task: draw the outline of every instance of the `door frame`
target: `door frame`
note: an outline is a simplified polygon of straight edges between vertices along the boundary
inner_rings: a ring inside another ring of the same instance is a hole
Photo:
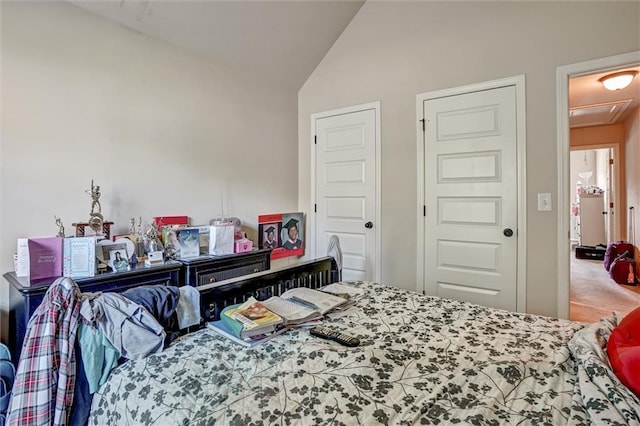
[[[569,315],[570,263],[570,250],[569,207],[569,151],[570,147],[569,138],[569,79],[573,77],[618,69],[640,63],[640,50],[627,53],[563,66],[556,68],[556,93],[557,147],[557,174],[558,178],[557,217],[557,256],[558,261],[557,276],[557,318],[568,319]]]
[[[311,149],[310,162],[310,207],[309,211],[314,213],[309,216],[309,228],[314,239],[314,243],[311,248],[311,254],[313,258],[326,255],[326,253],[316,253],[316,245],[317,235],[315,211],[316,197],[316,146],[315,142],[316,130],[316,120],[323,118],[374,109],[375,113],[375,169],[376,173],[375,186],[375,208],[376,222],[374,227],[375,249],[375,253],[373,277],[373,282],[380,282],[381,272],[381,231],[382,227],[381,208],[381,150],[380,117],[381,101],[372,102],[310,114],[310,127],[311,131],[310,138]]]
[[[516,111],[517,123],[516,136],[517,166],[517,185],[518,189],[517,202],[518,215],[517,220],[517,227],[518,245],[516,285],[517,296],[516,301],[516,311],[521,312],[526,312],[526,280],[527,216],[526,193],[526,122],[525,75],[517,75],[511,77],[423,93],[416,95],[417,168],[418,172],[417,192],[417,219],[416,223],[417,241],[417,252],[416,291],[425,294],[425,274],[424,265],[425,243],[425,220],[424,211],[426,203],[425,196],[424,134],[421,121],[423,117],[423,105],[424,101],[445,97],[500,88],[514,85],[516,94]]]

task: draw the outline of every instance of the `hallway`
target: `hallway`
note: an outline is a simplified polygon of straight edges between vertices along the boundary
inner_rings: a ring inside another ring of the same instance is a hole
[[[601,318],[610,316],[614,310],[623,316],[640,305],[640,286],[624,285],[617,284],[609,276],[603,265],[603,261],[586,259],[575,259],[575,252],[571,251],[570,311],[569,318],[574,321],[595,322]]]

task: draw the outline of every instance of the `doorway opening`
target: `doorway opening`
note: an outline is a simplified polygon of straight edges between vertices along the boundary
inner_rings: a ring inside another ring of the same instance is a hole
[[[617,146],[604,147],[590,146],[589,147],[571,148],[569,173],[570,187],[570,219],[570,296],[569,319],[577,321],[594,322],[603,317],[607,317],[614,311],[631,309],[634,302],[613,282],[604,268],[602,260],[581,255],[585,253],[604,255],[607,243],[618,239],[618,230],[616,214],[618,188],[617,187]],[[577,253],[577,248],[590,251]]]
[[[558,153],[558,281],[558,317],[586,321],[594,321],[605,316],[610,316],[612,311],[625,314],[625,303],[631,302],[634,307],[640,303],[640,293],[615,283],[608,275],[601,260],[590,260],[586,263],[577,264],[574,248],[581,237],[576,235],[576,219],[566,212],[572,212],[576,198],[576,181],[571,181],[571,150],[596,150],[613,148],[613,152],[608,151],[608,156],[614,158],[614,165],[610,165],[608,182],[596,184],[596,171],[592,171],[589,185],[610,186],[609,197],[614,200],[605,204],[603,192],[601,216],[607,216],[606,221],[597,220],[599,224],[604,221],[605,242],[626,238],[625,224],[626,218],[624,171],[624,146],[627,141],[624,135],[602,137],[601,133],[592,138],[595,129],[610,130],[617,125],[622,128],[626,112],[634,111],[637,105],[630,95],[625,99],[608,99],[597,101],[577,102],[571,88],[574,81],[581,81],[595,89],[598,85],[598,77],[607,73],[629,68],[640,68],[640,51],[559,67],[557,71]],[[587,292],[592,294],[591,303],[585,303],[590,318],[578,318],[569,312],[578,303],[577,296],[586,296]],[[599,123],[591,122],[587,124],[581,120],[592,120],[600,113],[608,114],[612,121]],[[577,290],[572,284],[578,281],[582,284],[592,282],[592,287],[588,290],[583,289]],[[639,89],[635,87],[629,90],[635,94]],[[582,179],[581,185],[585,185],[586,175]],[[579,270],[578,265],[590,267]],[[616,158],[620,163],[616,169],[615,162]],[[594,93],[585,91],[586,96]]]
[[[614,147],[597,149],[591,148],[572,149],[570,153],[570,188],[574,188],[570,193],[570,231],[571,249],[580,246],[595,247],[617,239],[617,229],[614,221],[615,209],[618,205],[615,195],[617,194],[616,181],[613,177],[616,163]]]

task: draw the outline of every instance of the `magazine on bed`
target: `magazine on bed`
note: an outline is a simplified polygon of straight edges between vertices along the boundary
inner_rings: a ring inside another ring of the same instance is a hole
[[[221,319],[235,336],[243,339],[262,334],[274,331],[279,324],[283,323],[283,318],[268,309],[263,303],[258,301],[251,296],[248,300],[241,304],[231,305],[223,309],[220,316]]]
[[[349,301],[345,298],[324,292],[312,289],[300,287],[288,290],[280,296],[274,296],[262,302],[265,307],[279,316],[283,319],[283,324],[287,326],[295,325],[299,325],[322,317],[329,312],[343,305]]]

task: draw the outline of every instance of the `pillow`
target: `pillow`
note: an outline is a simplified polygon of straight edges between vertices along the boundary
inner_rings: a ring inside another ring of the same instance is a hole
[[[623,384],[640,397],[640,307],[634,310],[627,315],[612,332],[607,345],[607,353],[614,372]]]

